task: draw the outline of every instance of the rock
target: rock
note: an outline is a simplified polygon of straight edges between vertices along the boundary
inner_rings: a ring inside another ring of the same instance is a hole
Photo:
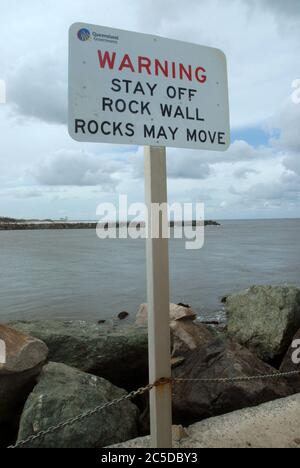
[[[280,368],[280,372],[284,372],[299,371],[299,374],[287,378],[289,384],[292,389],[293,393],[300,393],[300,328],[295,336],[289,349],[284,359]]]
[[[225,323],[219,322],[219,324],[217,325],[211,324],[204,322],[200,322],[204,325],[205,325],[212,335],[216,338],[220,337],[222,338],[227,336],[227,324]]]
[[[186,430],[180,425],[173,425],[172,428],[172,439],[178,442],[188,437],[188,434]]]
[[[221,383],[190,381],[174,383],[173,390],[173,420],[175,424],[187,425],[206,418],[226,413],[243,408],[253,406],[290,395],[291,391],[285,380],[278,380],[271,379],[250,381]],[[219,338],[199,348],[187,355],[183,364],[173,369],[173,378],[200,379],[219,379],[237,377],[248,377],[276,373],[275,369],[261,361],[247,349],[229,340]]]
[[[16,322],[11,325],[17,329],[30,334],[44,341],[49,349],[49,360],[65,364],[107,379],[115,385],[128,390],[134,390],[147,381],[148,377],[148,343],[147,330],[130,325],[124,325],[120,324],[116,325],[107,323],[99,325],[82,321],[66,321],[44,320],[29,322]]]
[[[177,356],[179,357],[171,357],[171,367],[174,368],[178,366],[184,362],[185,360],[186,359],[182,356]]]
[[[253,408],[240,410],[232,413],[198,422],[185,429],[187,436],[177,441],[173,434],[173,448],[299,448],[300,394],[294,396],[261,405]],[[133,439],[122,444],[115,445],[116,448],[149,448],[151,445],[150,437]]]
[[[200,322],[205,325],[215,326],[219,326],[220,324],[220,322],[216,320],[212,320],[206,321],[205,320]]]
[[[109,382],[103,379],[80,371],[62,364],[50,363],[42,370],[38,383],[28,398],[21,417],[18,441],[22,440],[41,431],[102,405],[114,399],[122,397],[126,392],[114,386]],[[64,428],[28,444],[27,448],[98,448],[106,445],[124,441],[137,436],[138,409],[129,401],[125,401],[93,415],[69,425]]]
[[[263,360],[270,361],[277,359],[286,352],[294,335],[300,326],[300,289],[290,286],[254,286],[248,289],[228,297],[226,304],[226,310],[228,318],[228,331],[229,335],[241,344],[246,346],[259,357]]]
[[[125,311],[123,311],[119,313],[118,316],[119,320],[123,320],[129,317],[129,313]]]
[[[20,373],[34,368],[38,364],[44,363],[47,357],[48,350],[46,345],[40,340],[27,335],[14,329],[4,325],[0,325],[0,340],[6,345],[2,347],[5,351],[5,356],[4,363],[0,364],[0,375],[6,375]]]
[[[172,357],[180,356],[184,356],[188,352],[194,350],[200,346],[207,343],[211,342],[214,338],[213,334],[209,330],[205,325],[188,320],[181,320],[177,321],[173,320],[170,324],[171,329]]]
[[[0,325],[0,340],[5,343],[6,359],[5,363],[0,364],[0,424],[9,423],[18,416],[18,414],[28,395],[32,389],[41,370],[47,358],[48,351],[47,347],[42,341],[3,325]]]
[[[197,318],[197,314],[193,311],[191,307],[187,307],[186,305],[179,305],[170,303],[170,319],[173,320],[185,320],[183,319],[190,320],[194,320]]]
[[[170,306],[170,320],[180,320],[185,319],[194,320],[197,318],[197,314],[190,308],[183,305],[179,305],[171,303]],[[136,317],[136,325],[143,326],[147,326],[147,315],[148,313],[147,308],[148,308],[147,304],[141,304],[138,310]]]

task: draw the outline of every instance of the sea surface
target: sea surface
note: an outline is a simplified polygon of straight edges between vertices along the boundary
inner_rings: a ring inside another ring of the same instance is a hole
[[[93,320],[114,318],[122,311],[128,311],[132,321],[140,303],[146,302],[146,287],[145,240],[118,239],[99,240],[94,230],[37,230],[33,231],[0,231],[0,321],[16,319],[47,319],[51,318]],[[170,244],[171,301],[189,303],[202,319],[224,318],[220,298],[255,284],[292,284],[300,286],[300,220],[254,220],[248,221],[221,221],[221,227],[211,226],[205,228],[205,244],[201,250],[185,250],[185,240],[171,239]]]

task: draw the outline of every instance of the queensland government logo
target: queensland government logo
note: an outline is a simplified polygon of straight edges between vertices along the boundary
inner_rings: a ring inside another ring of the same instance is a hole
[[[83,41],[87,41],[91,39],[91,34],[89,30],[85,28],[83,28],[78,31],[77,35],[79,39],[79,40]]]

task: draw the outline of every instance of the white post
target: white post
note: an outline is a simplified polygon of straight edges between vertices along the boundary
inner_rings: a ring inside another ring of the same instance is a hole
[[[161,220],[159,232],[159,238],[152,238],[153,226],[155,221],[152,216],[152,204],[167,203],[166,149],[162,147],[145,147],[144,153],[145,161],[145,185],[146,203],[148,211],[147,254],[147,278],[148,312],[149,360],[149,372],[150,384],[162,378],[171,378],[169,299],[169,272],[168,239],[162,237],[162,225],[169,220]],[[150,393],[150,418],[152,445],[153,448],[172,448],[172,399],[171,384],[169,383],[154,388]]]

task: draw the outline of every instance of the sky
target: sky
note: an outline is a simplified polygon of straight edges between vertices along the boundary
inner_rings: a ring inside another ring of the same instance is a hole
[[[228,64],[232,146],[225,152],[217,152],[169,148],[167,152],[168,176],[168,193],[170,202],[204,202],[206,218],[221,219],[282,218],[300,217],[300,4],[299,0],[187,0],[183,3],[176,0],[113,0],[109,2],[99,0],[0,0],[1,45],[0,62],[0,79],[6,82],[6,104],[0,104],[0,215],[22,218],[44,218],[95,219],[98,203],[109,202],[117,203],[119,194],[127,194],[130,203],[144,201],[143,151],[141,147],[76,142],[71,139],[67,130],[67,81],[68,29],[71,24],[78,21],[146,33],[220,48],[226,53]]]

